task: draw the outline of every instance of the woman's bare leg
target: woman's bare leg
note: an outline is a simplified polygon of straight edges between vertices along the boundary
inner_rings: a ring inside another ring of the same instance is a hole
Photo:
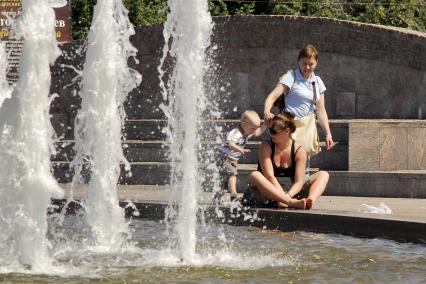
[[[268,199],[287,204],[290,207],[305,209],[306,205],[306,199],[299,200],[291,198],[288,194],[273,185],[263,174],[258,171],[255,171],[250,174],[250,184],[258,190],[259,190],[262,195]]]
[[[327,185],[329,179],[329,175],[328,172],[324,171],[320,171],[310,176],[310,181],[311,185],[309,189],[309,191],[308,200],[311,199],[313,204],[323,193],[324,192]]]

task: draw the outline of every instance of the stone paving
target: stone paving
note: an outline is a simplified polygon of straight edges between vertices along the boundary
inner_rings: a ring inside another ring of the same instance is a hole
[[[308,214],[317,214],[334,215],[391,220],[398,220],[402,221],[426,223],[426,199],[396,198],[360,197],[326,196],[322,196],[311,210],[302,212]],[[119,200],[124,201],[129,200],[133,202],[146,203],[167,203],[168,197],[168,192],[165,186],[134,185],[136,186],[119,186]],[[377,207],[382,202],[394,212],[391,214],[386,214],[382,215],[373,213],[364,213],[360,212],[362,203]],[[202,192],[199,196],[201,203],[210,203],[213,194],[207,192]],[[84,189],[80,187],[75,191],[75,198],[80,199],[84,193]],[[301,210],[281,210],[288,212],[296,212],[301,213]],[[69,185],[62,185],[66,189]]]
[[[214,206],[206,206],[204,215],[213,221],[224,222],[230,225],[243,226],[252,226],[289,232],[296,231],[307,231],[319,233],[331,233],[361,237],[390,239],[400,242],[408,242],[426,244],[426,199],[401,198],[354,197],[332,196],[322,196],[311,210],[271,209],[254,209],[238,207],[226,200],[226,195],[219,211]],[[128,218],[145,218],[157,220],[164,219],[165,206],[168,200],[169,192],[165,186],[136,185],[130,186],[119,186],[118,194],[121,206],[126,206],[125,213]],[[392,214],[365,213],[360,211],[363,204],[377,207],[382,202],[392,210]],[[208,205],[212,199],[212,193],[202,191],[199,195],[199,204]],[[74,199],[79,200],[83,198],[86,192],[87,186],[81,186],[74,191]],[[69,194],[68,184],[62,184],[68,198]],[[64,205],[64,201],[58,200],[53,202],[60,207]],[[127,206],[129,201],[133,202],[133,206]],[[72,214],[73,210],[68,212]]]

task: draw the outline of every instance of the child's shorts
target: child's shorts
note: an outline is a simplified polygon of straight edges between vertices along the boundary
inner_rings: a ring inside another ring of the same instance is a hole
[[[237,161],[231,160],[223,156],[220,161],[219,167],[219,171],[221,176],[223,186],[227,187],[227,184],[230,177],[239,175],[238,174],[237,167],[238,163]]]

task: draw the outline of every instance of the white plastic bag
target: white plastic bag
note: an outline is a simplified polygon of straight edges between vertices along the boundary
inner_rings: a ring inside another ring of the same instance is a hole
[[[359,210],[359,212],[366,213],[378,214],[382,215],[389,214],[393,214],[392,210],[382,202],[381,202],[379,206],[377,207],[365,204],[361,204]]]

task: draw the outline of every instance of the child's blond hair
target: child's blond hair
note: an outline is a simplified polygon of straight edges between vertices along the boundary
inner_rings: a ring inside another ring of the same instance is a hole
[[[242,114],[241,118],[241,122],[247,122],[251,124],[259,127],[261,123],[261,121],[259,115],[253,110],[247,110]]]

